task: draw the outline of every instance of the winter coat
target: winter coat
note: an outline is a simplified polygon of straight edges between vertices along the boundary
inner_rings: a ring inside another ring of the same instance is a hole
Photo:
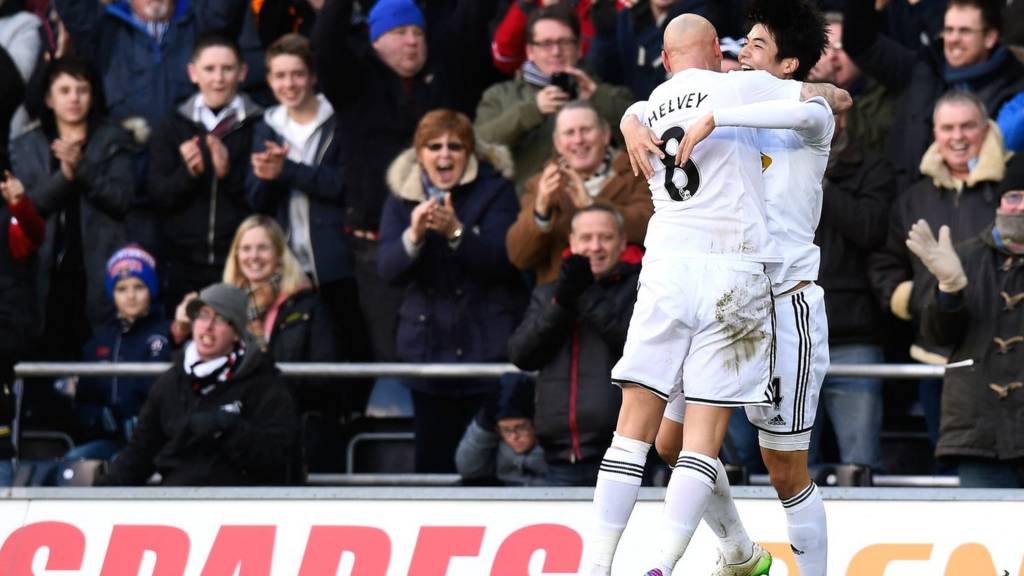
[[[891,200],[894,195],[891,166],[877,155],[864,150],[851,136],[845,148],[838,150],[834,145],[823,185],[823,201],[820,221],[816,233],[815,242],[820,248],[820,268],[817,282],[824,289],[830,344],[872,343],[877,338],[882,319],[881,310],[872,291],[867,272],[867,261],[869,254],[881,248],[885,241]]]
[[[609,444],[616,425],[621,398],[621,390],[609,382],[611,369],[621,356],[637,292],[642,252],[637,246],[629,245],[612,272],[584,291],[572,310],[553,301],[557,283],[542,284],[535,288],[525,317],[509,341],[509,357],[522,370],[537,371],[534,424],[538,438],[548,461],[574,462],[603,454]]]
[[[538,444],[525,454],[517,454],[494,430],[485,430],[474,419],[469,425],[459,444],[455,454],[455,462],[458,473],[466,481],[496,479],[502,484],[509,486],[522,486],[543,485],[547,472],[547,466],[543,450]]]
[[[563,190],[556,192],[551,203],[550,224],[546,231],[541,229],[535,217],[535,203],[541,175],[537,174],[526,183],[526,192],[521,198],[518,218],[508,232],[506,239],[510,260],[519,270],[535,272],[537,284],[549,283],[557,279],[562,260],[562,255],[567,247],[575,207],[567,192]],[[646,181],[633,175],[627,154],[623,152],[615,156],[607,179],[594,201],[615,207],[623,216],[627,241],[638,244],[643,244],[648,222],[654,211],[652,200]]]
[[[297,421],[292,400],[271,358],[250,344],[236,372],[207,395],[193,390],[192,379],[183,369],[184,351],[175,354],[171,368],[157,378],[141,411],[135,433],[129,444],[113,461],[109,472],[96,483],[102,485],[143,485],[154,471],[161,473],[163,485],[179,486],[280,484],[287,479],[293,452],[297,449]],[[195,437],[188,424],[190,416],[204,412],[220,411],[230,405],[239,410],[240,419],[220,435],[209,437]]]
[[[1024,343],[1020,342],[1024,318],[1024,256],[1011,253],[994,245],[991,228],[987,228],[976,237],[958,246],[957,251],[968,281],[958,307],[948,309],[937,303],[935,289],[928,294],[923,324],[924,337],[941,346],[952,347],[951,363],[973,358],[973,366],[947,369],[944,379],[939,438],[936,454],[941,457],[977,457],[1003,460],[1024,458]]]
[[[333,323],[333,317],[316,292],[306,288],[293,293],[277,306],[272,330],[269,333],[268,351],[276,362],[337,362],[349,359]],[[320,378],[301,379],[289,378],[286,382],[294,395],[299,412],[314,410],[320,407],[318,400],[325,386],[337,385],[330,381]]]
[[[11,142],[11,162],[14,174],[23,182],[26,192],[47,222],[46,238],[39,252],[36,291],[38,310],[45,311],[50,282],[58,256],[55,252],[55,237],[61,215],[68,210],[71,202],[78,202],[79,223],[85,276],[86,310],[89,322],[94,326],[100,325],[113,315],[113,307],[105,288],[106,260],[126,242],[124,222],[134,187],[130,153],[132,142],[127,132],[111,123],[103,122],[91,128],[72,182],[65,178],[52,154],[50,138],[38,127]]]
[[[596,33],[587,59],[594,71],[607,83],[629,87],[636,100],[646,100],[653,90],[668,78],[662,62],[662,48],[664,28],[673,18],[684,13],[706,14],[706,0],[686,0],[673,3],[660,25],[655,21],[648,2],[641,2],[628,9],[616,10],[615,2],[601,2],[592,10]]]
[[[992,119],[996,118],[1003,104],[1024,90],[1024,66],[1002,45],[997,45],[985,63],[966,69],[952,71],[947,80],[945,59],[941,40],[913,51],[877,33],[873,20],[875,16],[867,7],[870,3],[859,0],[849,3],[844,29],[844,48],[863,71],[883,84],[893,94],[900,96],[893,114],[886,155],[893,163],[899,189],[903,190],[918,179],[917,164],[932,141],[932,118],[935,101],[944,93],[953,88],[967,89],[981,99]]]
[[[152,377],[125,377],[114,376],[80,378],[75,393],[75,412],[78,432],[86,439],[109,438],[124,441],[122,423],[137,416],[146,398],[153,381]],[[169,336],[170,321],[165,319],[161,313],[153,311],[148,315],[128,325],[120,319],[112,319],[97,330],[84,348],[83,361],[119,363],[132,362],[167,362],[171,356],[171,344]]]
[[[520,319],[526,294],[518,271],[509,263],[505,245],[505,235],[517,212],[516,199],[512,185],[506,176],[511,175],[511,163],[506,150],[492,147],[477,141],[477,155],[470,158],[461,182],[451,191],[452,204],[464,230],[461,240],[453,251],[447,239],[428,231],[417,258],[411,258],[403,246],[402,235],[410,223],[412,210],[427,198],[414,149],[407,150],[394,161],[388,172],[388,182],[393,192],[386,203],[382,221],[378,268],[381,278],[405,290],[398,316],[397,347],[399,358],[406,362],[501,362],[507,359],[507,340]],[[428,393],[458,395],[478,394],[496,386],[494,381],[459,380],[453,382],[409,381],[411,388]]]
[[[309,238],[312,248],[314,264],[314,281],[317,286],[353,276],[353,257],[348,235],[344,234],[344,220],[346,197],[343,181],[343,168],[336,116],[331,115],[321,121],[317,130],[320,134],[316,155],[316,164],[312,166],[286,159],[280,176],[275,181],[266,181],[256,177],[250,165],[247,171],[246,187],[248,200],[254,210],[275,217],[285,230],[293,235],[304,231],[290,231],[289,204],[293,190],[305,193],[309,200]],[[284,106],[276,106],[267,110],[253,128],[252,153],[265,151],[265,141],[273,141],[280,145],[284,142],[282,134],[287,111]]]
[[[936,235],[940,226],[949,224],[953,243],[957,243],[972,238],[993,221],[1000,195],[998,188],[1008,163],[1024,162],[1024,157],[1011,155],[1003,150],[1001,136],[991,120],[989,132],[980,152],[979,161],[965,183],[953,179],[933,143],[920,162],[920,171],[925,177],[897,197],[891,209],[885,245],[869,257],[868,270],[873,288],[880,303],[897,317],[919,325],[926,298],[934,284],[934,279],[920,260],[907,249],[905,242],[912,223],[925,218]],[[944,364],[949,350],[926,346],[918,337],[910,351],[910,356],[925,363]]]
[[[552,137],[555,121],[555,114],[543,115],[537,107],[536,97],[541,88],[526,82],[520,72],[515,78],[494,85],[484,92],[476,111],[475,129],[478,138],[508,147],[511,151],[515,166],[517,190],[522,191],[528,179],[541,171],[545,163],[551,159],[554,152]],[[597,87],[589,101],[610,126],[617,126],[624,111],[635,100],[628,88],[597,82]],[[619,134],[616,128],[612,133]]]
[[[251,211],[246,197],[245,180],[250,165],[254,126],[263,111],[243,94],[243,110],[236,123],[221,139],[229,153],[230,170],[222,180],[216,177],[210,152],[205,140],[208,132],[203,124],[193,120],[195,100],[202,95],[196,94],[177,108],[176,112],[168,117],[150,140],[151,158],[148,179],[149,194],[154,205],[161,210],[161,233],[164,259],[181,264],[199,264],[223,267],[232,240],[239,224]],[[190,175],[179,150],[181,143],[198,136],[205,169],[197,178]]]
[[[175,12],[161,42],[150,35],[145,25],[134,17],[128,1],[120,0],[107,4],[96,0],[55,0],[55,6],[74,43],[76,54],[95,64],[101,75],[110,116],[119,120],[131,117],[143,117],[151,130],[157,128],[178,103],[194,93],[195,89],[188,78],[187,69],[196,39],[202,33],[213,30],[226,30],[229,36],[238,36],[245,11],[246,0],[176,0],[173,4]]]
[[[21,10],[20,2],[10,1],[0,3],[0,51],[4,54],[0,58],[6,62],[0,63],[0,84],[3,88],[0,98],[0,127],[3,134],[0,138],[0,154],[5,152],[9,135],[17,135],[24,131],[30,117],[22,105],[24,101],[24,90],[33,74],[40,59],[42,48],[42,40],[40,32],[41,22],[34,14]],[[0,164],[5,164],[6,160],[0,160]]]
[[[493,3],[474,0],[461,0],[448,21],[449,37],[460,40],[445,42],[442,50],[429,53],[427,63],[420,72],[410,79],[401,78],[379,58],[363,31],[352,27],[352,0],[328,0],[317,17],[313,37],[319,85],[333,106],[341,129],[337,135],[345,168],[344,176],[346,227],[357,230],[377,231],[380,226],[382,208],[389,195],[389,187],[385,180],[389,165],[411,142],[418,122],[424,114],[437,108],[454,108],[473,90],[477,80],[471,68],[461,65],[467,54],[487,54],[487,40],[475,46],[477,35],[470,32],[486,29],[488,14],[493,11]],[[432,39],[440,31],[427,31]]]

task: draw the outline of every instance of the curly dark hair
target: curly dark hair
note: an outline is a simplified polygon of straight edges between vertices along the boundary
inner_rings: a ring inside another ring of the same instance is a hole
[[[754,0],[751,4],[747,17],[750,27],[761,23],[773,37],[778,48],[777,60],[793,57],[798,59],[799,64],[793,75],[794,79],[803,81],[820,58],[827,44],[827,36],[826,21],[822,13],[808,0]]]

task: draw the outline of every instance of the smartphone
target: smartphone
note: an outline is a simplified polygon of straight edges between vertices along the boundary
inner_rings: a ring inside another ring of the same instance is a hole
[[[556,72],[552,74],[551,80],[551,84],[558,87],[569,95],[569,101],[578,99],[578,88],[576,78],[570,74],[565,72]]]

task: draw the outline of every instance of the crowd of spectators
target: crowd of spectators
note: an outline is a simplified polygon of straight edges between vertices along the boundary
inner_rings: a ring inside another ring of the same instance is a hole
[[[414,410],[415,470],[514,484],[592,485],[614,427],[620,396],[607,377],[622,348],[635,294],[647,223],[654,210],[645,180],[633,174],[617,128],[624,109],[664,81],[660,36],[668,20],[684,12],[702,13],[718,28],[727,69],[740,67],[745,26],[741,0],[0,0],[0,125],[0,294],[0,485],[11,482],[16,407],[22,429],[44,422],[75,437],[69,458],[114,459],[103,484],[138,484],[157,472],[169,484],[298,483],[309,467],[339,468],[342,458],[330,440],[347,421],[365,411],[372,382],[280,378],[273,362],[512,362],[536,378],[407,380]],[[829,45],[810,75],[848,90],[855,105],[837,120],[817,237],[828,313],[832,364],[974,361],[920,387],[919,401],[936,454],[969,485],[1023,485],[1024,438],[1024,354],[1018,313],[1024,293],[1024,170],[1024,32],[1021,0],[818,0],[829,22]],[[885,469],[880,433],[888,406],[880,378],[828,378],[812,451],[830,423],[840,462]],[[123,362],[172,360],[172,369],[159,378],[88,378],[26,383],[23,401],[16,399],[13,365],[24,360]],[[755,452],[741,427],[731,427],[728,447]]]

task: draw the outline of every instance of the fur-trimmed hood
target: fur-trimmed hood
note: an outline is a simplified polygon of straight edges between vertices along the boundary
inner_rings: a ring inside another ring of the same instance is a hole
[[[920,165],[921,174],[932,178],[934,185],[939,188],[960,190],[964,185],[972,187],[983,181],[999,182],[1004,178],[1006,164],[1014,153],[1005,150],[1002,134],[997,124],[993,120],[988,120],[989,128],[978,158],[978,163],[970,173],[966,181],[962,182],[953,178],[938,151],[938,144],[933,142],[922,158]]]
[[[422,183],[421,169],[417,163],[415,148],[409,148],[400,154],[389,166],[386,177],[386,181],[391,192],[398,198],[409,201],[420,202],[428,199]],[[514,174],[514,163],[510,152],[507,147],[477,140],[475,154],[469,158],[464,174],[457,186],[464,186],[475,181],[479,173],[479,161],[483,160],[491,165],[505,178],[511,179]]]

